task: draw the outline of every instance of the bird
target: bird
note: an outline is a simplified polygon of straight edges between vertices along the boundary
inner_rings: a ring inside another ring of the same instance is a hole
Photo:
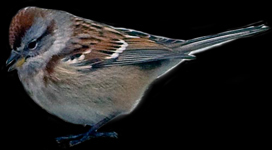
[[[267,31],[270,27],[264,24],[248,26],[210,35],[185,40],[169,38],[150,34],[132,29],[111,26],[106,24],[83,18],[61,10],[48,9],[33,6],[20,9],[11,21],[9,29],[9,44],[11,48],[11,53],[5,65],[9,66],[8,71],[17,70],[18,77],[24,88],[33,101],[49,113],[58,117],[65,121],[70,123],[91,126],[88,132],[76,135],[65,136],[56,138],[57,142],[68,141],[69,146],[74,146],[93,138],[102,137],[111,137],[113,138],[118,136],[116,132],[97,132],[98,129],[120,115],[129,114],[136,108],[150,84],[186,60],[194,60],[196,54],[232,41],[238,39],[255,35]]]

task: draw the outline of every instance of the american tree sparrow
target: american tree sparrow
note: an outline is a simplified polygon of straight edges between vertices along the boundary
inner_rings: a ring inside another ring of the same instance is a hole
[[[119,28],[100,23],[87,19],[82,18],[63,11],[38,8],[36,7],[26,7],[18,12],[12,20],[9,31],[9,41],[12,49],[10,58],[6,62],[8,66],[13,62],[8,71],[17,69],[19,78],[25,89],[34,101],[48,112],[68,122],[92,126],[90,130],[86,133],[78,135],[57,138],[58,142],[69,140],[70,147],[95,137],[117,137],[116,132],[96,132],[99,128],[114,118],[122,114],[128,114],[137,106],[144,92],[150,83],[170,70],[185,60],[193,59],[195,54],[237,39],[253,35],[268,30],[268,26],[264,25],[252,26],[224,32],[212,35],[195,38],[188,40],[173,39],[149,34],[131,29]]]

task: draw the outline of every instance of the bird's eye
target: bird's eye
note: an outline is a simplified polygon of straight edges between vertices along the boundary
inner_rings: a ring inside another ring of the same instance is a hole
[[[35,49],[37,45],[37,42],[35,41],[33,41],[28,44],[28,48],[31,50]]]

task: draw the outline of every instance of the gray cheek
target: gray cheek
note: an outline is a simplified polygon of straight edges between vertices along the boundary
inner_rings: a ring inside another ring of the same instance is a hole
[[[34,58],[36,59],[32,58],[29,58],[25,63],[20,70],[20,73],[31,76],[36,74],[43,69],[45,65],[44,66],[44,61],[42,59]]]

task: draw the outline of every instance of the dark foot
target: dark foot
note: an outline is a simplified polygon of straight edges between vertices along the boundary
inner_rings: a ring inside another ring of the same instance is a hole
[[[77,135],[73,135],[64,137],[60,137],[56,138],[57,143],[59,143],[67,145],[67,146],[64,147],[71,147],[77,145],[93,138],[105,137],[116,138],[117,138],[118,134],[115,132],[94,132],[92,133],[86,133]]]
[[[75,135],[64,137],[55,138],[58,143],[65,143],[69,142],[68,145],[69,147],[77,145],[88,140],[92,138],[103,137],[117,138],[117,133],[113,132],[97,132],[98,129],[102,126],[108,122],[113,118],[116,116],[114,115],[110,115],[109,117],[105,117],[105,118],[94,125],[91,128],[88,132],[83,134]]]
[[[70,141],[84,136],[86,134],[79,134],[77,135],[73,135],[61,137],[57,137],[56,140],[57,143],[60,143],[64,141]]]
[[[69,142],[69,146],[71,147],[77,145],[93,138],[103,137],[116,138],[118,137],[118,134],[115,132],[95,132],[91,134],[86,134],[79,139],[72,140]]]

